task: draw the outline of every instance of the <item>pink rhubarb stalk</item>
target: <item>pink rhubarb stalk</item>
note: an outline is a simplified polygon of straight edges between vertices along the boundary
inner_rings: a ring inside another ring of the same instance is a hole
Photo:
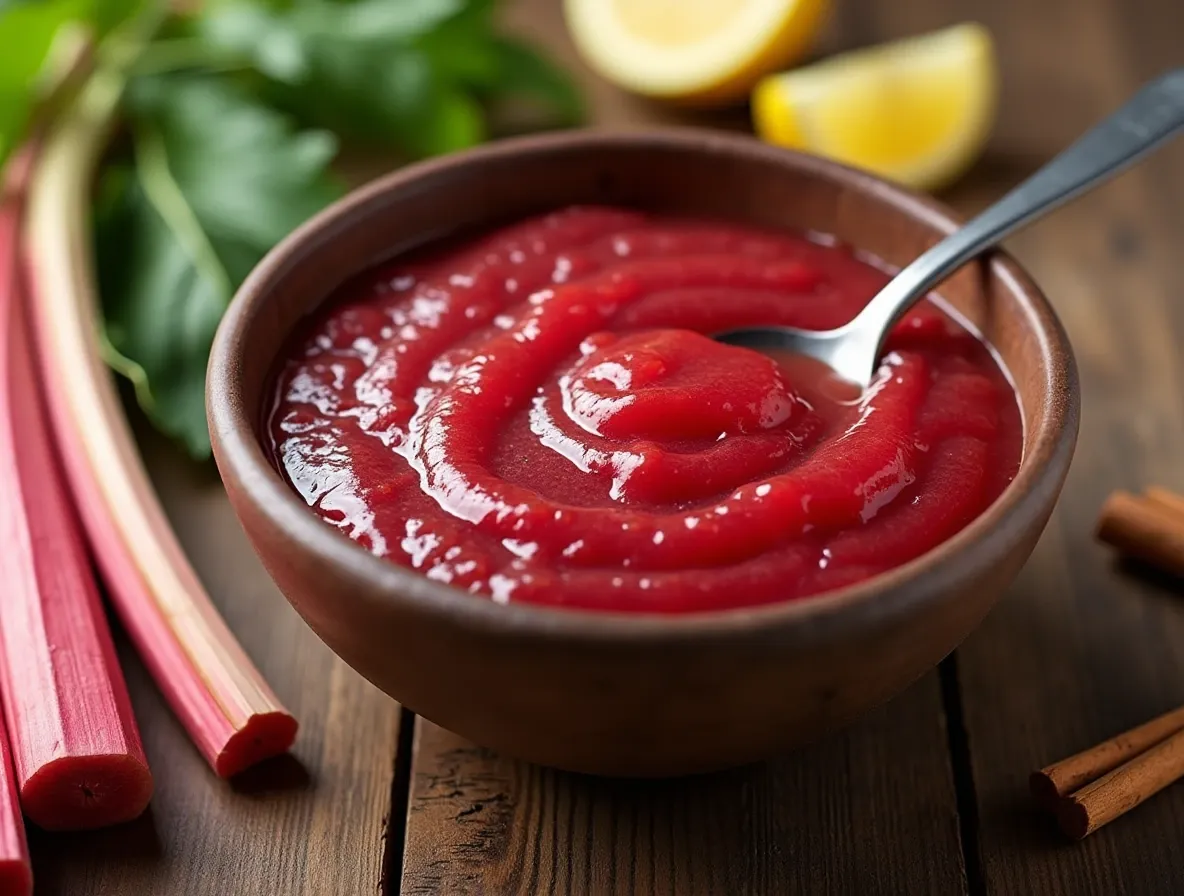
[[[118,104],[123,81],[117,73],[99,69],[61,117],[42,150],[31,186],[26,229],[35,336],[49,393],[52,420],[74,496],[111,601],[162,692],[198,748],[220,776],[228,777],[263,759],[290,749],[298,723],[282,706],[221,619],[178,544],[144,470],[110,374],[101,357],[99,319],[92,266],[89,221],[90,182]]]
[[[6,730],[0,724],[0,896],[28,896],[32,891],[32,875],[23,822],[19,805],[19,791],[12,762],[10,746]],[[16,287],[18,214],[16,177],[9,191],[4,191],[4,185],[0,184],[0,238],[0,306],[10,301]]]
[[[0,896],[29,896],[32,892],[32,875],[23,822],[19,805],[19,795],[7,735],[0,726]]]
[[[4,587],[0,615],[0,686],[22,808],[30,820],[47,829],[92,828],[129,820],[144,812],[152,793],[152,780],[80,530],[49,435],[22,308],[18,256],[19,196],[9,195],[0,222],[0,491],[0,580]],[[24,180],[14,167],[11,182]]]

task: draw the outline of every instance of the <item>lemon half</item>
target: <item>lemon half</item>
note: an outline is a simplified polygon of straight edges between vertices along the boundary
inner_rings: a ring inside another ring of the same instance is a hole
[[[802,149],[866,169],[914,187],[933,189],[947,184],[970,166],[984,147],[994,120],[997,90],[995,54],[989,32],[983,26],[973,23],[838,56],[811,66],[765,78],[757,85],[752,98],[752,112],[757,133],[771,143]]]
[[[568,29],[584,60],[605,77],[630,91],[650,96],[705,104],[743,98],[761,76],[788,66],[804,52],[818,30],[829,0],[564,0]]]

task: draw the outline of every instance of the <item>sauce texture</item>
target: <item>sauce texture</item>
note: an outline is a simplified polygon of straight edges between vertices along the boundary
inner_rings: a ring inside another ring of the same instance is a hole
[[[707,334],[758,322],[827,330],[850,320],[889,278],[847,248],[804,236],[599,207],[572,207],[379,265],[342,286],[298,331],[278,370],[266,432],[276,465],[314,513],[375,554],[439,581],[492,599],[624,611],[682,613],[790,600],[845,586],[901,565],[948,539],[983,511],[1013,479],[1021,458],[1022,426],[1015,392],[985,345],[932,302],[919,303],[895,328],[874,384],[862,394],[806,359],[772,357],[711,341]]]

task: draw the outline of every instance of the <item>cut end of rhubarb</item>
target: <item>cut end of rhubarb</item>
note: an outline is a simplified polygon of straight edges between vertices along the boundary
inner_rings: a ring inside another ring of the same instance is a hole
[[[0,896],[30,896],[32,892],[32,874],[29,864],[24,861],[13,859],[0,860]]]
[[[276,711],[252,715],[244,726],[232,736],[216,759],[215,770],[219,777],[229,778],[264,760],[287,752],[294,742],[298,727],[297,719],[285,712]]]
[[[29,820],[46,830],[80,830],[97,828],[129,821],[139,816],[147,806],[154,790],[150,771],[143,761],[128,755],[109,755],[65,757],[46,764],[27,780],[20,794],[22,808]]]

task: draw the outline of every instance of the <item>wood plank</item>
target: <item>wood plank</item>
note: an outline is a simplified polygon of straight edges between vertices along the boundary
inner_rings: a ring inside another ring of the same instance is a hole
[[[950,894],[966,892],[937,675],[930,675],[847,731],[781,759],[753,767],[690,779],[644,782],[601,779],[548,770],[498,756],[418,718],[417,722],[401,894],[408,896],[443,894],[680,894],[869,893]]]
[[[173,449],[141,427],[141,440],[155,482],[189,557],[232,628],[301,725],[294,757],[274,760],[230,784],[217,779],[197,754],[127,642],[120,643],[120,654],[157,787],[148,815],[131,824],[103,831],[74,834],[30,833],[38,895],[178,896],[371,894],[379,889],[400,709],[328,651],[288,606],[256,559],[234,517],[212,466],[186,464]]]
[[[417,720],[401,892],[405,894],[668,893],[691,894],[808,892],[863,893],[955,893],[965,891],[956,809],[938,677],[931,674],[897,699],[838,736],[771,763],[700,778],[657,782],[612,781],[541,769],[492,754],[422,720]],[[681,114],[621,93],[582,67],[563,28],[559,5],[548,0],[520,0],[510,5],[509,19],[519,31],[543,42],[582,82],[596,126],[621,129],[668,123],[745,127],[745,112]],[[840,21],[826,40],[832,46],[851,40]]]
[[[1173,788],[1081,844],[1069,845],[1032,807],[1025,788],[1028,771],[1088,746],[1184,702],[1184,612],[1179,588],[1132,576],[1115,566],[1108,551],[1093,543],[1091,529],[1102,502],[1110,489],[1160,483],[1184,490],[1184,409],[1180,384],[1184,379],[1184,275],[1177,259],[1184,236],[1184,145],[1167,148],[1138,170],[1018,237],[1013,246],[1055,303],[1076,347],[1084,396],[1082,432],[1069,482],[1044,540],[1006,599],[958,652],[961,691],[977,797],[984,893],[1172,893],[1184,870],[1176,834],[1184,825],[1184,788]],[[955,14],[980,17],[993,27],[1005,69],[1002,117],[988,165],[954,197],[967,209],[983,204],[1115,107],[1144,80],[1181,61],[1184,7],[1174,0],[1047,0],[1040,2],[973,0],[959,4]],[[936,16],[952,14],[947,0],[927,0],[909,7]]]

